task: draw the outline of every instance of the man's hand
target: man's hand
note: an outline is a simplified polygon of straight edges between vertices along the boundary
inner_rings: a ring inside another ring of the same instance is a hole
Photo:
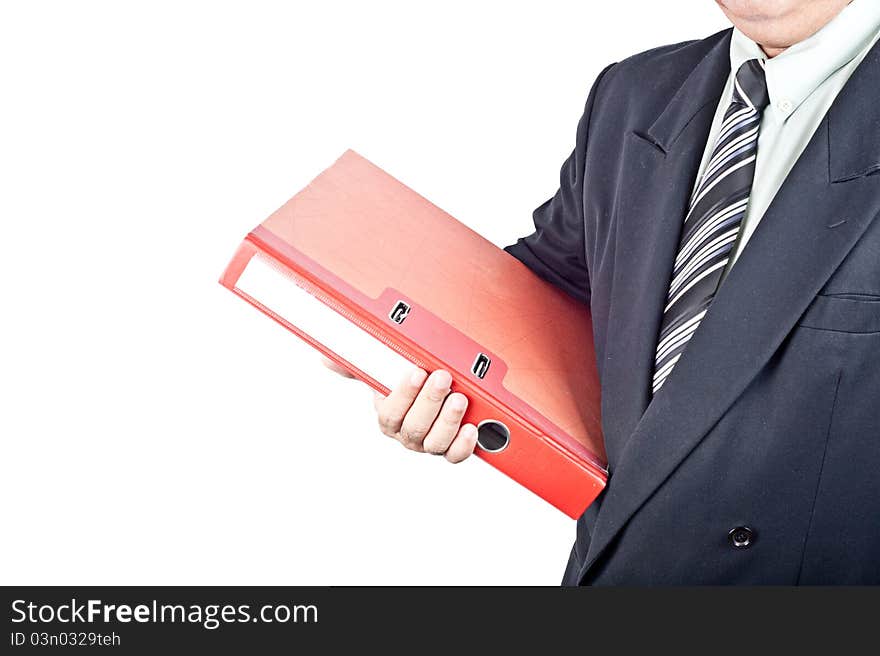
[[[379,426],[382,433],[398,441],[408,449],[444,456],[449,462],[460,463],[473,453],[476,444],[477,430],[473,424],[460,424],[468,404],[466,396],[457,392],[450,394],[451,376],[447,371],[437,370],[429,376],[423,369],[415,369],[385,397],[376,392],[374,400]],[[323,363],[331,370],[346,377],[353,377],[348,371],[325,358]]]

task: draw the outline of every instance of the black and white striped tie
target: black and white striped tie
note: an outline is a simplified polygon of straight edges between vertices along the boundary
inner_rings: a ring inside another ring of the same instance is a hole
[[[769,100],[766,83],[763,60],[753,59],[744,63],[737,72],[730,106],[727,110],[710,159],[695,190],[686,215],[670,283],[656,351],[653,381],[653,394],[660,389],[681,356],[687,344],[697,329],[714,297],[736,241],[748,203],[754,175],[758,136],[762,113]]]

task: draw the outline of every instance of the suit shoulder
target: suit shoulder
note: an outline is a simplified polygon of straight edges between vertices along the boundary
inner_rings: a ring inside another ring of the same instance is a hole
[[[602,78],[602,97],[610,99],[617,96],[626,99],[634,94],[641,96],[652,93],[663,96],[665,91],[674,92],[684,81],[702,59],[716,46],[729,35],[732,29],[727,29],[700,40],[691,40],[669,45],[662,46],[638,53],[620,61],[610,67]]]

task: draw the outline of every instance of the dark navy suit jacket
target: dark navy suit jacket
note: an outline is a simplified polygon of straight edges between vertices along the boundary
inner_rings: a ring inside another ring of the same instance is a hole
[[[593,87],[577,130],[576,147],[562,168],[560,190],[534,213],[535,233],[506,248],[534,271],[590,305],[602,391],[602,420],[611,477],[605,491],[578,521],[576,538],[563,584],[827,584],[880,583],[880,107],[880,45],[872,49],[841,92],[755,230],[673,372],[655,397],[650,396],[653,357],[669,280],[686,208],[729,66],[729,30],[702,40],[652,50],[605,68]],[[747,547],[735,547],[728,533],[737,526],[751,529]]]

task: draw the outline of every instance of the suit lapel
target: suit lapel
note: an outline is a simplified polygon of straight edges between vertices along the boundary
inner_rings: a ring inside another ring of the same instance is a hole
[[[625,164],[620,185],[614,274],[608,323],[609,340],[603,364],[603,427],[610,471],[613,475],[619,454],[636,427],[650,401],[654,354],[667,288],[685,214],[716,106],[723,89],[729,69],[729,31],[721,35],[675,93],[665,109],[651,125],[626,135],[623,146]]]
[[[710,309],[661,391],[647,404],[656,336],[683,213],[655,217],[645,210],[651,199],[634,200],[632,208],[642,214],[626,220],[618,237],[620,280],[615,279],[615,295],[632,285],[632,308],[620,310],[616,321],[642,322],[646,328],[630,331],[622,322],[612,335],[630,336],[629,342],[620,338],[612,351],[615,361],[605,362],[613,403],[623,406],[623,419],[612,425],[611,438],[620,442],[613,456],[613,467],[581,575],[585,574],[638,509],[693,450],[740,395],[781,344],[805,310],[880,210],[880,175],[869,175],[880,170],[880,109],[864,93],[880,86],[880,43],[853,74],[777,194],[715,298]],[[674,198],[662,201],[662,211],[681,210],[682,183],[689,193],[697,170],[685,150],[703,151],[709,127],[699,111],[677,138],[663,125],[676,125],[675,119],[666,116],[675,104],[675,99],[648,133],[666,156],[657,155],[645,191],[659,198],[672,189]],[[658,220],[663,227],[646,231],[643,241],[656,240],[655,256],[646,255],[649,244],[626,250],[637,226]],[[709,58],[721,56],[717,46],[684,85],[688,87],[701,68],[726,77]],[[713,110],[721,90],[704,83],[713,94]],[[631,386],[636,378],[635,388],[625,392],[626,380]],[[642,261],[631,258],[630,253],[646,258]],[[727,56],[726,39],[721,50]]]

